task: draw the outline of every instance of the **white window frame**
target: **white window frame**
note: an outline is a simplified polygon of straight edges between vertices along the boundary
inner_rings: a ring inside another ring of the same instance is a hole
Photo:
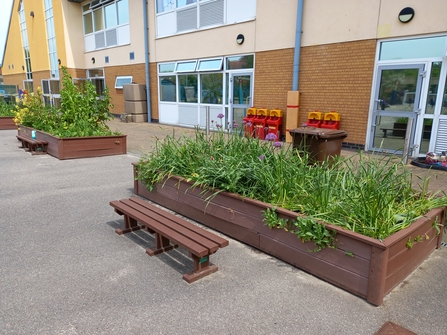
[[[197,67],[197,60],[192,60],[194,61],[187,61],[177,62],[175,66],[174,72],[180,73],[195,72]],[[179,69],[182,65],[186,65],[187,64],[193,64],[194,66],[193,68],[183,69]]]
[[[123,89],[123,85],[132,83],[133,77],[134,76],[116,76],[115,85],[114,87],[117,89]],[[124,80],[127,82],[121,83],[119,84],[120,80],[121,81]]]
[[[220,58],[204,59],[200,59],[198,62],[197,69],[195,70],[199,72],[212,71],[222,71],[223,57]],[[211,68],[205,68],[201,69],[201,65],[203,64],[204,66],[207,62],[211,62],[212,61],[220,61],[218,66]]]

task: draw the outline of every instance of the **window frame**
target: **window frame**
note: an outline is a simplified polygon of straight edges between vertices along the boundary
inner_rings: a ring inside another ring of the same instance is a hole
[[[116,76],[115,83],[115,89],[123,89],[123,85],[132,83],[133,77],[134,76]],[[119,80],[126,80],[126,79],[130,81],[124,83],[120,85],[118,83]]]

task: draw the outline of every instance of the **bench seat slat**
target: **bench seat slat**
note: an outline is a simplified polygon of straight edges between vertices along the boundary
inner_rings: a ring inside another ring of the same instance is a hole
[[[183,224],[178,223],[181,219],[177,217],[171,218],[167,218],[157,213],[152,209],[156,207],[147,203],[141,205],[135,202],[125,199],[126,200],[121,200],[121,202],[135,209],[148,216],[152,219],[158,222],[163,224],[167,223],[169,227],[187,238],[191,239],[208,249],[211,254],[216,252],[219,248],[219,245],[213,241],[208,239],[200,234],[200,231],[189,229],[188,228],[192,227],[196,227],[192,223],[186,222],[185,220]],[[205,231],[199,227],[197,227],[203,231]]]
[[[178,224],[184,226],[187,230],[193,231],[211,241],[217,243],[220,247],[224,247],[229,245],[229,241],[223,238],[201,228],[184,221],[184,220],[166,211],[152,205],[149,207],[146,206],[149,204],[142,199],[135,197],[131,197],[129,200],[146,207],[147,209],[164,217],[176,222]]]
[[[192,240],[187,238],[176,231],[166,226],[159,222],[148,217],[143,213],[127,204],[123,203],[123,201],[113,201],[109,203],[113,207],[118,208],[119,211],[134,218],[138,221],[148,226],[155,231],[163,236],[173,240],[187,249],[192,253],[199,257],[203,257],[209,255],[210,251],[206,248],[200,244],[195,242]]]

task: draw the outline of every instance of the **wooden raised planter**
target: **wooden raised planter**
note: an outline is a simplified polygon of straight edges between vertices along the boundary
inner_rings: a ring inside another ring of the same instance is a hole
[[[83,137],[61,138],[52,135],[42,131],[36,130],[36,139],[43,140],[48,142],[47,153],[61,160],[67,159],[95,157],[113,155],[126,154],[127,152],[126,135],[106,136]],[[18,134],[22,136],[31,137],[32,128],[22,126],[18,126]]]
[[[442,226],[440,235],[434,227],[434,222],[444,225],[445,215],[445,208],[432,210],[409,227],[381,241],[331,225],[327,225],[328,229],[336,232],[336,248],[327,248],[317,252],[311,252],[315,247],[312,242],[304,243],[293,234],[282,229],[271,229],[263,223],[262,211],[272,206],[265,203],[226,192],[220,193],[208,202],[204,200],[210,193],[203,194],[202,188],[191,188],[191,184],[176,177],[171,177],[162,184],[157,184],[155,190],[150,191],[138,180],[134,180],[134,193],[148,199],[240,241],[246,243],[350,292],[365,299],[370,303],[377,306],[382,304],[384,296],[400,283],[442,243]],[[297,213],[277,207],[279,217],[296,219]],[[409,240],[413,242],[410,249],[407,244]]]
[[[13,120],[15,118],[12,116],[1,116],[0,119],[0,130],[6,130],[13,129],[17,129],[17,127]]]

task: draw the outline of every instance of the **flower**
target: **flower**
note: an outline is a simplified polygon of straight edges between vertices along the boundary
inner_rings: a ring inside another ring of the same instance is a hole
[[[219,124],[216,124],[216,126],[217,128],[221,128],[223,126]]]
[[[278,142],[274,142],[273,145],[274,147],[281,148],[283,144],[282,142],[276,141]]]
[[[258,157],[261,161],[266,157],[263,155],[262,155]]]
[[[273,133],[270,133],[266,135],[265,140],[270,141],[275,141],[277,140],[277,136]]]
[[[238,128],[239,125],[237,123],[233,123],[233,128]]]
[[[302,126],[303,127],[307,127],[307,123],[303,123]]]
[[[224,114],[220,113],[216,116],[221,119],[224,117]]]

